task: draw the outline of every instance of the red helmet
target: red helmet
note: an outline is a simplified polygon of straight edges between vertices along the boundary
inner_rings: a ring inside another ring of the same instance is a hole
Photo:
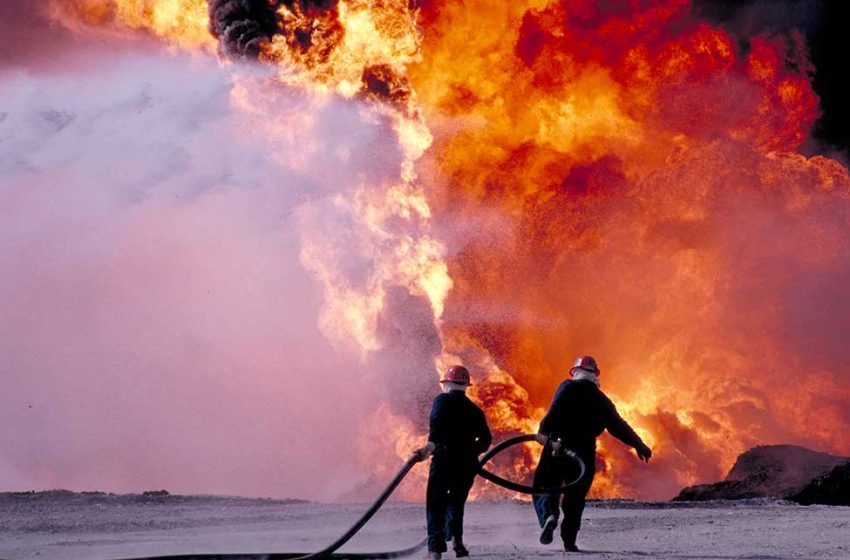
[[[571,369],[571,372],[576,369],[583,369],[591,372],[597,375],[601,375],[601,371],[595,359],[591,356],[586,355],[582,355],[577,358]]]
[[[456,365],[449,368],[445,376],[440,382],[443,383],[451,382],[463,385],[470,385],[470,373],[464,366]]]

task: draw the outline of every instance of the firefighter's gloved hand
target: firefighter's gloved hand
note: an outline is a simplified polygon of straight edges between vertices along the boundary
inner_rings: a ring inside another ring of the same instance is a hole
[[[549,439],[548,435],[547,435],[543,433],[537,433],[535,436],[535,440],[542,445],[545,445]]]
[[[652,455],[652,451],[649,447],[642,443],[641,445],[635,448],[638,456],[640,459],[648,463],[648,462]]]
[[[421,448],[414,451],[414,455],[416,456],[417,460],[422,461],[429,457],[434,451],[436,447],[435,443],[429,441]]]

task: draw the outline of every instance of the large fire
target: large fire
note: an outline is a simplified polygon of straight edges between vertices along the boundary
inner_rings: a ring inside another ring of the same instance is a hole
[[[818,114],[804,41],[797,33],[739,39],[694,18],[689,1],[430,1],[411,7],[406,0],[285,0],[258,2],[255,26],[233,19],[226,2],[197,0],[57,0],[58,12],[83,24],[144,28],[180,47],[206,50],[217,32],[223,63],[247,57],[278,66],[280,86],[299,88],[317,99],[334,95],[361,99],[365,109],[393,123],[405,161],[396,178],[364,179],[362,189],[335,207],[355,224],[352,244],[372,264],[367,281],[352,286],[320,233],[305,237],[301,261],[315,273],[327,299],[322,326],[327,336],[357,344],[365,358],[388,343],[379,326],[388,297],[399,287],[427,303],[439,348],[434,349],[432,375],[460,359],[476,374],[472,396],[484,405],[496,436],[533,431],[575,354],[593,353],[601,362],[603,387],[656,453],[648,468],[617,442],[601,440],[595,497],[668,498],[684,485],[721,478],[739,453],[754,444],[789,442],[846,454],[850,448],[846,351],[839,350],[847,321],[833,305],[849,279],[850,177],[842,164],[822,156],[805,157],[798,152]],[[386,449],[363,448],[378,475],[424,439],[427,393],[418,411],[381,406],[371,427],[398,431]],[[526,477],[534,464],[533,446],[500,467]],[[421,483],[407,486],[408,497],[421,496]],[[253,110],[236,88],[233,102]],[[271,114],[265,134],[279,134]]]

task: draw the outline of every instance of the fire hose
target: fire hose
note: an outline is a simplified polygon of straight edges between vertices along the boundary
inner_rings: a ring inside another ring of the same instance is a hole
[[[122,560],[296,560],[347,559],[352,560],[397,558],[413,554],[425,546],[426,539],[407,549],[393,551],[364,553],[341,553],[335,552],[349,541],[375,514],[399,485],[416,463],[424,460],[415,452],[407,460],[378,498],[347,532],[331,544],[319,551],[312,553],[291,553],[287,552],[260,554],[193,554],[140,557],[128,558]],[[484,469],[485,465],[497,455],[512,446],[536,440],[534,435],[527,434],[511,437],[493,447],[480,457],[477,474],[496,485],[524,494],[563,494],[584,476],[586,469],[584,462],[573,452],[567,449],[555,454],[570,458],[579,466],[579,474],[570,482],[560,487],[546,488],[538,488],[513,482]]]
[[[560,487],[542,488],[520,484],[506,479],[484,469],[484,465],[499,453],[512,446],[531,441],[536,441],[536,436],[528,434],[509,438],[488,450],[479,460],[479,468],[478,475],[497,485],[516,492],[527,494],[564,494],[585,475],[586,467],[583,460],[571,450],[564,448],[560,451],[553,451],[553,454],[569,458],[575,462],[579,469],[579,474],[570,482]]]

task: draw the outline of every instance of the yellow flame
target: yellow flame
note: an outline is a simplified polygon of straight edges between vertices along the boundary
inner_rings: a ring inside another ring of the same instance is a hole
[[[305,51],[294,47],[287,34],[278,34],[264,47],[263,58],[283,66],[281,79],[287,83],[332,91],[345,97],[353,97],[362,90],[364,70],[376,66],[385,66],[402,76],[407,65],[419,60],[420,33],[413,13],[409,10],[407,0],[341,0],[337,7],[337,21],[329,21],[330,15],[315,21],[283,5],[278,9],[285,26],[312,28],[315,32],[311,40],[311,47]]]
[[[208,30],[208,8],[205,0],[53,0],[51,5],[54,15],[67,23],[106,27],[115,27],[124,26],[134,29],[146,30],[178,46],[186,48],[215,48],[215,41]]]

